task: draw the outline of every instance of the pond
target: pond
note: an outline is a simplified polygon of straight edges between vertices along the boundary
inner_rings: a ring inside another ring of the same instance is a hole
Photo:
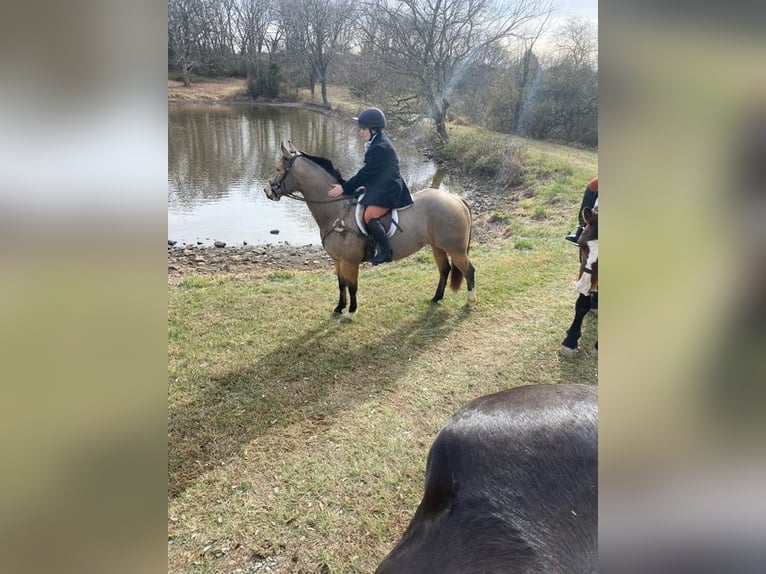
[[[263,191],[280,155],[280,142],[290,140],[298,148],[310,154],[330,158],[346,178],[352,177],[363,163],[364,148],[353,120],[336,118],[299,108],[258,105],[225,105],[169,104],[168,116],[168,239],[183,244],[211,245],[216,241],[223,241],[229,246],[277,244],[315,245],[320,243],[319,231],[305,204],[285,198],[278,202],[268,200]],[[431,186],[447,190],[448,181],[433,161],[427,160],[412,147],[394,140],[400,159],[402,173],[412,191]]]

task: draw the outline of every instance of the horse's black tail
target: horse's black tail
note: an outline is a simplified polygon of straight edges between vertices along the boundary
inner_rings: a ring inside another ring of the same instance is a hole
[[[459,268],[453,263],[451,264],[450,281],[450,289],[454,292],[458,292],[462,284],[463,279],[463,275]]]
[[[473,228],[472,219],[472,211],[470,205],[462,197],[460,198],[468,210],[469,214],[469,219],[470,223],[469,230],[469,237],[468,244],[465,252],[469,254],[471,245]]]

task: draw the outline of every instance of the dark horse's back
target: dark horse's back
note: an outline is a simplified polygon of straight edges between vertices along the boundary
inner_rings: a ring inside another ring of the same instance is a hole
[[[562,573],[588,573],[597,571],[597,387],[561,384],[524,386],[479,398],[456,413],[439,432],[428,454],[424,496],[404,536],[377,569],[377,574]]]

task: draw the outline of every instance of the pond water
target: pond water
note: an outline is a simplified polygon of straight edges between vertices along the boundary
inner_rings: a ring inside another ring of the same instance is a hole
[[[284,198],[278,202],[268,200],[263,190],[280,156],[280,142],[290,140],[298,148],[310,154],[330,158],[346,178],[352,177],[363,163],[364,148],[353,120],[344,120],[297,108],[251,105],[213,105],[169,104],[168,116],[168,239],[178,243],[210,245],[219,240],[230,246],[271,244],[312,245],[320,243],[319,230],[304,203]],[[433,186],[448,190],[448,182],[435,163],[425,159],[411,147],[395,141],[403,175],[412,190]]]

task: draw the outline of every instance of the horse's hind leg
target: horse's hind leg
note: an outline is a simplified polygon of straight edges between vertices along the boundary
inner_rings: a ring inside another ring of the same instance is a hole
[[[566,357],[570,357],[574,356],[577,350],[579,340],[581,336],[581,330],[583,319],[587,314],[591,307],[591,299],[589,295],[580,294],[576,302],[575,309],[575,316],[571,325],[567,332],[566,338],[562,341],[562,345],[559,352]]]
[[[439,271],[439,280],[436,292],[431,301],[432,303],[436,303],[443,298],[446,285],[451,266],[447,255],[445,251],[435,246],[432,246],[432,250],[433,256]]]
[[[466,253],[460,253],[456,254],[451,254],[452,258],[453,274],[451,284],[452,291],[457,291],[459,288],[464,276],[466,281],[468,303],[475,303],[475,269]],[[454,268],[460,271],[456,273]]]

